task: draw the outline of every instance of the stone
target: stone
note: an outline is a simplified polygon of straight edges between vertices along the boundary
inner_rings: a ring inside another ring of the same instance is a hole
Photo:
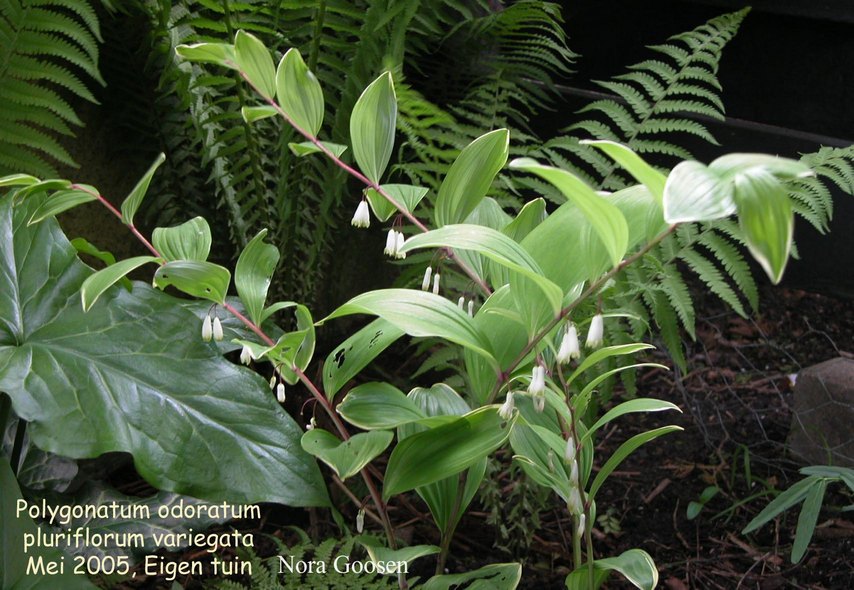
[[[791,426],[787,442],[792,454],[811,465],[825,465],[830,464],[847,467],[854,467],[854,383],[854,360],[840,357],[806,368],[799,373],[795,384]]]

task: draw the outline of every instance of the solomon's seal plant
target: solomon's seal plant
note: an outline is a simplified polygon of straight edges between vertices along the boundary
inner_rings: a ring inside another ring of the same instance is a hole
[[[411,560],[437,553],[436,574],[424,587],[443,588],[475,579],[496,588],[514,588],[521,577],[521,564],[494,564],[464,575],[443,574],[451,538],[485,475],[487,457],[506,445],[531,480],[553,491],[571,517],[572,568],[565,585],[572,589],[595,589],[614,571],[639,588],[652,589],[658,581],[652,557],[638,548],[610,557],[596,556],[591,531],[597,512],[596,496],[611,473],[638,447],[680,428],[668,425],[632,436],[602,463],[593,458],[599,429],[628,413],[678,410],[671,402],[646,398],[631,399],[598,416],[592,401],[597,386],[619,371],[658,364],[632,361],[602,372],[600,362],[633,355],[651,347],[642,343],[608,343],[603,326],[622,315],[608,300],[615,279],[685,224],[737,217],[750,251],[774,283],[781,279],[792,243],[793,212],[783,182],[810,173],[800,162],[756,154],[732,154],[706,164],[686,160],[665,176],[624,145],[611,141],[585,142],[623,168],[637,184],[603,195],[569,172],[525,157],[508,163],[512,173],[541,180],[563,199],[551,212],[536,198],[511,217],[486,194],[507,162],[510,137],[504,128],[487,132],[460,151],[435,194],[420,186],[383,183],[394,148],[397,105],[392,73],[381,73],[362,93],[350,115],[350,147],[320,140],[325,108],[321,86],[296,49],[287,50],[277,65],[267,48],[253,35],[239,30],[233,44],[205,43],[178,47],[180,57],[235,69],[259,99],[242,112],[247,124],[276,116],[306,140],[291,147],[301,158],[325,157],[364,186],[351,225],[372,230],[371,213],[387,232],[384,252],[396,260],[421,249],[435,252],[413,288],[390,288],[360,293],[317,322],[303,303],[266,300],[280,257],[262,230],[246,244],[232,270],[208,261],[211,239],[209,224],[202,217],[143,236],[133,222],[161,156],[118,209],[93,186],[15,174],[0,181],[14,190],[0,201],[0,233],[13,248],[0,261],[16,287],[0,301],[0,389],[9,392],[15,412],[30,423],[36,444],[80,458],[118,449],[132,453],[140,473],[155,485],[203,497],[277,501],[295,505],[328,505],[313,456],[329,469],[329,479],[355,503],[358,532],[370,522],[382,528],[384,541],[363,533],[356,537],[373,561]],[[463,387],[417,385],[405,392],[389,382],[366,382],[346,390],[345,386],[402,335],[436,338],[460,353]],[[109,209],[150,252],[94,272],[78,260],[51,216],[95,199]],[[438,530],[439,544],[403,547],[387,505],[412,490],[426,502]],[[317,328],[353,313],[376,317],[337,348],[312,372]],[[294,421],[282,411],[286,386],[299,384],[326,416],[297,437]],[[153,289],[135,283],[130,292],[118,285],[130,271],[153,264]],[[254,372],[223,360],[222,351],[239,350],[242,364],[270,365],[269,388]],[[440,280],[442,263],[456,268],[468,278],[465,290]],[[48,277],[55,288],[47,291],[18,273],[18,268],[44,266],[26,277]],[[192,304],[159,293],[169,287],[204,303]],[[273,319],[289,313],[289,332],[278,328]],[[360,498],[350,478],[361,478],[368,497]],[[374,461],[391,448],[384,472]],[[399,587],[408,588],[406,575],[399,573]],[[76,390],[78,404],[62,394]]]

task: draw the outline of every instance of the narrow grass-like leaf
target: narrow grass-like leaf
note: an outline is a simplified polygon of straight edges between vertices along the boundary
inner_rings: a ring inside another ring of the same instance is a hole
[[[680,426],[671,425],[644,432],[634,436],[622,444],[609,458],[597,474],[590,488],[588,496],[591,499],[595,498],[597,492],[609,476],[619,465],[624,460],[640,446],[663,435],[671,432],[683,430]]]

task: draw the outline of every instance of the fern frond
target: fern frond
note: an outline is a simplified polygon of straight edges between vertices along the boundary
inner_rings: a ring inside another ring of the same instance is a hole
[[[717,146],[717,141],[697,116],[723,120],[724,107],[719,95],[721,87],[716,76],[723,49],[736,33],[747,9],[715,18],[691,31],[671,37],[667,43],[649,47],[660,55],[628,67],[629,71],[610,80],[596,82],[599,86],[613,94],[617,98],[596,100],[579,110],[578,114],[594,113],[599,116],[593,119],[586,118],[569,126],[566,132],[596,139],[609,139],[623,143],[639,153],[663,156],[662,163],[672,162],[673,158],[690,159],[691,153],[677,142],[679,137],[694,136]],[[597,184],[604,188],[617,190],[626,186],[627,180],[611,162],[605,169],[594,165],[593,174],[599,177]]]
[[[6,0],[0,7],[0,101],[5,105],[0,111],[0,175],[15,172],[25,172],[43,176],[56,176],[55,162],[76,166],[68,151],[55,139],[57,135],[73,136],[69,125],[82,125],[67,97],[73,95],[90,102],[97,102],[86,82],[104,83],[99,71],[97,41],[101,39],[99,20],[88,0]]]
[[[833,202],[829,185],[834,185],[841,191],[849,195],[854,195],[854,145],[846,148],[835,148],[823,147],[816,152],[802,155],[801,160],[815,172],[816,176],[796,179],[790,183],[790,195],[796,212],[802,216],[821,233],[826,233],[833,216]]]

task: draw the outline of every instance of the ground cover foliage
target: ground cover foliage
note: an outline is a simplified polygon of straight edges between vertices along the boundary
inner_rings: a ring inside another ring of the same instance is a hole
[[[600,86],[614,96],[581,109],[577,122],[550,138],[536,138],[528,121],[556,101],[554,82],[571,74],[573,60],[556,5],[537,2],[254,2],[240,3],[139,1],[94,8],[86,2],[11,2],[2,12],[4,94],[11,104],[0,149],[2,215],[4,288],[0,293],[0,388],[8,465],[0,467],[30,498],[74,488],[78,459],[125,451],[148,486],[209,501],[275,502],[291,506],[332,506],[332,521],[309,523],[316,544],[299,531],[268,530],[292,542],[272,549],[322,555],[353,548],[369,562],[403,558],[415,573],[371,581],[436,588],[543,584],[571,588],[711,584],[712,577],[749,579],[759,562],[772,579],[794,574],[735,534],[752,532],[764,518],[707,537],[760,558],[745,572],[730,554],[714,572],[691,560],[660,563],[678,539],[690,550],[677,520],[681,502],[691,502],[684,520],[698,522],[725,496],[734,506],[711,519],[736,521],[780,492],[782,467],[755,470],[757,450],[736,436],[713,434],[711,425],[728,425],[725,400],[715,400],[716,419],[693,384],[712,323],[701,311],[718,304],[746,325],[759,306],[761,281],[779,282],[790,254],[795,214],[825,233],[833,213],[832,190],[854,191],[853,149],[821,149],[796,159],[735,153],[706,164],[693,161],[681,138],[715,139],[695,116],[724,117],[717,63],[748,11],[726,14],[650,49],[650,56]],[[78,121],[70,95],[92,101],[88,82],[103,82],[95,39],[114,22],[142,23],[144,33],[114,52],[145,68],[102,68],[128,114],[121,124],[145,139],[142,156],[155,161],[123,202],[85,183],[55,179],[54,163],[73,164],[73,155],[53,139]],[[386,252],[401,272],[395,281],[350,293],[322,315],[313,306],[353,231],[350,225],[386,235]],[[66,239],[53,216],[90,201],[106,207],[147,253],[118,262],[98,244]],[[844,537],[844,520],[816,525],[823,496],[835,512],[850,476],[812,470],[816,482],[796,529],[791,561],[800,562],[811,538],[829,528]],[[630,520],[669,490],[692,490],[683,480],[696,471],[707,485],[696,496],[675,498],[673,537],[638,537]],[[613,488],[630,470],[632,456],[672,471],[641,499],[615,496]],[[660,436],[675,440],[685,428],[702,430],[705,446],[685,444],[686,456],[714,448],[720,463],[688,465],[663,459]],[[323,331],[352,315],[377,316],[329,350],[317,349]],[[762,385],[746,380],[750,390],[736,397],[755,419],[741,430],[763,429]],[[277,587],[281,581],[253,550],[258,579],[234,578],[233,586]],[[21,564],[7,558],[2,573],[8,585],[22,581]],[[152,263],[151,286],[125,277]],[[820,582],[845,578],[836,560]],[[469,535],[472,523],[489,523],[493,534]],[[135,583],[107,576],[101,585],[135,587]],[[465,549],[486,549],[490,559],[471,559]],[[681,407],[690,415],[659,421]],[[448,53],[471,58],[448,65]]]

